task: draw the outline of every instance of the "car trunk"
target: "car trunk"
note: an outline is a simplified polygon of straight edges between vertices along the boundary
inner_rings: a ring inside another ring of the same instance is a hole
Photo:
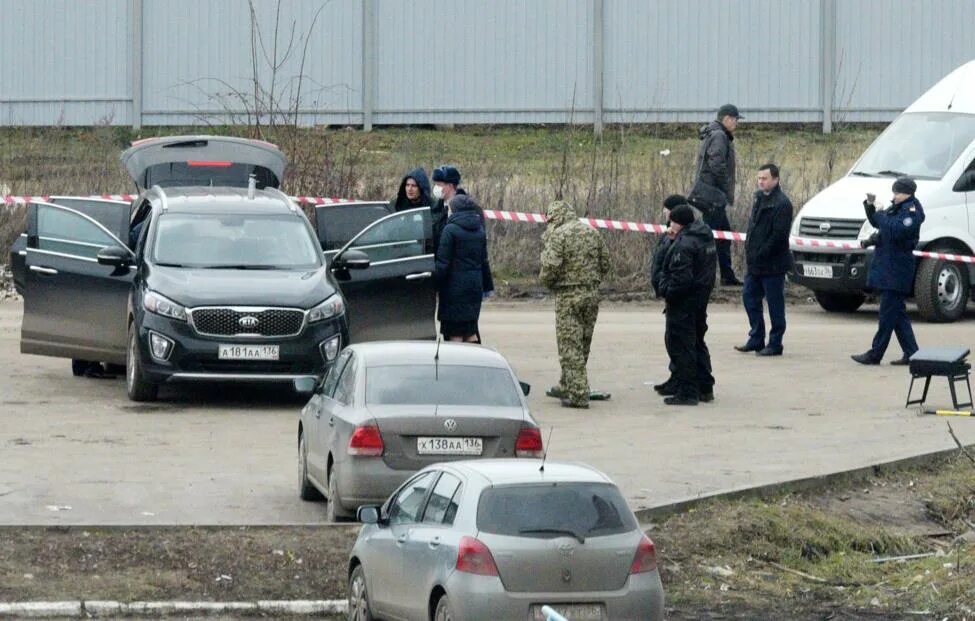
[[[247,187],[251,175],[255,176],[258,188],[280,187],[288,159],[275,145],[262,141],[228,137],[202,136],[178,136],[176,137],[152,138],[136,142],[121,155],[121,161],[140,191],[153,186],[202,186]]]
[[[498,535],[484,532],[478,533],[478,539],[490,549],[498,569],[500,578],[506,590],[512,592],[540,592],[563,593],[619,590],[626,583],[641,536],[638,530],[621,534],[586,538],[584,543],[571,536],[546,537]]]
[[[413,470],[438,462],[472,458],[513,457],[516,438],[524,422],[524,413],[521,408],[509,407],[410,405],[374,405],[368,407],[381,432],[385,448],[382,460],[392,469]],[[436,454],[420,454],[418,441],[422,438],[481,438],[482,453],[441,452]]]

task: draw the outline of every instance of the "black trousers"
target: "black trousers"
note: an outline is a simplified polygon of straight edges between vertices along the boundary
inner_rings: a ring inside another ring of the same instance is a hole
[[[731,251],[731,241],[718,239],[716,242],[716,248],[720,273],[722,279],[734,279],[735,275],[732,262]],[[702,218],[707,225],[713,230],[731,231],[731,225],[727,213],[727,206],[714,209]]]
[[[665,342],[672,369],[672,379],[678,396],[699,398],[702,393],[713,391],[714,380],[709,351],[704,339],[707,331],[707,296],[694,296],[687,299],[667,304]]]

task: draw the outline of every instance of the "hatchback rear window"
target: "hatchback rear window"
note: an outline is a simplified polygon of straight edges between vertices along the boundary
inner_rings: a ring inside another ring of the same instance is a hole
[[[636,520],[619,491],[614,485],[603,483],[560,482],[553,483],[492,487],[481,493],[477,514],[477,529],[499,535],[544,538],[553,538],[569,535],[581,540],[586,538],[619,534],[637,529]]]
[[[517,387],[508,370],[503,368],[459,365],[429,365],[401,365],[371,366],[367,368],[366,383],[366,403],[378,405],[432,405],[520,407],[521,403]]]

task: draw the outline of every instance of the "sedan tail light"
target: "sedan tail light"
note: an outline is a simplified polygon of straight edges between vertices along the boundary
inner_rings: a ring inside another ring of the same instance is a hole
[[[357,426],[352,434],[347,451],[349,455],[364,456],[381,456],[384,451],[384,443],[378,426],[373,425]]]
[[[457,571],[478,575],[493,576],[499,576],[498,570],[492,554],[487,546],[476,538],[466,536],[461,538],[458,547],[458,556],[456,566]]]
[[[651,539],[644,534],[639,544],[631,566],[630,574],[635,574],[652,571],[657,569],[657,563],[655,547]]]
[[[540,458],[544,456],[543,444],[541,434],[539,429],[535,427],[522,427],[516,440],[515,449],[515,453],[517,457],[527,457]]]

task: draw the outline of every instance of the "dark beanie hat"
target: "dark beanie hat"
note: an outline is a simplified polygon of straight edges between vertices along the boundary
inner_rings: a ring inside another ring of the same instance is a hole
[[[670,220],[675,223],[686,226],[692,223],[695,218],[693,209],[688,205],[678,205],[670,211]]]
[[[671,210],[678,206],[688,204],[686,198],[682,195],[674,194],[669,196],[663,201],[663,205],[666,209]]]
[[[460,184],[461,176],[459,172],[454,166],[444,165],[437,168],[433,171],[433,181],[438,182],[449,183],[455,185]]]
[[[917,186],[914,180],[906,176],[904,177],[900,177],[895,180],[892,187],[893,192],[913,195],[916,192]]]

